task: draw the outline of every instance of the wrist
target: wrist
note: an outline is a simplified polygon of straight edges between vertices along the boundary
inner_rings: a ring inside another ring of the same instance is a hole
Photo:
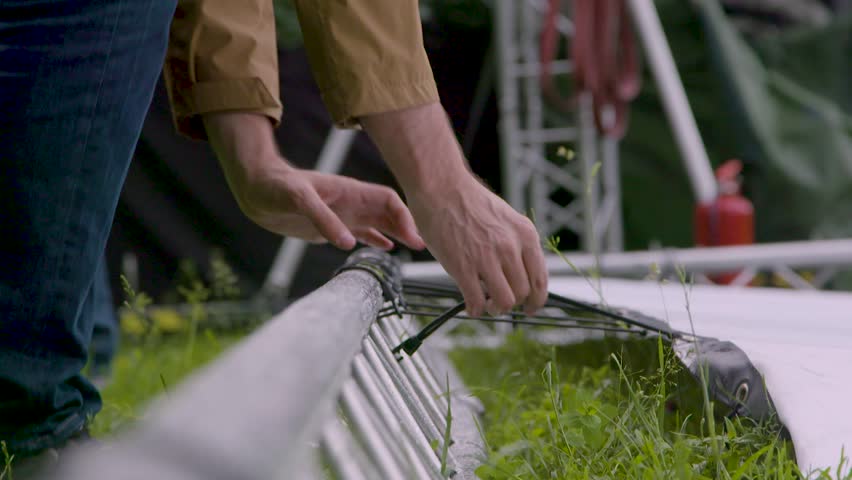
[[[388,112],[362,117],[361,122],[381,153],[408,198],[437,197],[455,190],[467,180],[473,179],[445,112],[438,102],[426,105],[393,112]]]
[[[208,135],[209,141],[226,174],[230,177],[237,175],[241,178],[251,178],[269,167],[270,163],[275,163],[277,167],[292,168],[283,161],[278,150],[274,135],[272,124],[268,117],[259,114],[244,112],[217,112],[202,115],[204,125]]]

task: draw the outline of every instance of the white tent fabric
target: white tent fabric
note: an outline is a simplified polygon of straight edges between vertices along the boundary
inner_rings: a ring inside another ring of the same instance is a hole
[[[845,293],[757,288],[741,288],[695,285],[688,290],[689,305],[696,334],[732,341],[746,353],[754,365],[763,375],[780,417],[791,433],[799,465],[803,472],[818,468],[837,467],[844,447],[846,456],[852,455],[852,294]],[[601,283],[602,295],[608,305],[629,308],[669,321],[674,328],[689,332],[691,328],[685,295],[687,288],[679,284],[605,279]],[[573,277],[551,278],[550,290],[555,293],[590,301],[599,301],[600,296],[585,279]]]

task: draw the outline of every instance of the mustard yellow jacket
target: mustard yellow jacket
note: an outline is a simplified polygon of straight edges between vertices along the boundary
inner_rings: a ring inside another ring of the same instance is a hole
[[[437,90],[423,44],[417,0],[294,0],[311,66],[325,103],[336,124],[343,127],[356,127],[360,116],[430,103],[438,100]],[[282,116],[274,18],[272,0],[180,0],[171,27],[169,46],[164,67],[164,73],[175,123],[179,131],[194,138],[206,138],[199,114],[226,111],[247,111],[267,115],[277,126]]]

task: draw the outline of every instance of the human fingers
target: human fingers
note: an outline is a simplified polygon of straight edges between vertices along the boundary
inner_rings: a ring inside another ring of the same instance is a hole
[[[502,261],[502,270],[513,294],[514,300],[514,304],[525,304],[529,295],[531,288],[527,272],[523,260],[522,252],[519,243],[509,251],[500,253]]]
[[[307,217],[322,236],[335,246],[344,250],[349,250],[355,247],[356,239],[344,223],[321,198],[312,186],[308,186],[293,194],[293,201],[298,210]]]
[[[379,231],[376,229],[371,227],[369,228],[355,229],[354,234],[359,241],[367,245],[385,250],[393,249],[394,243]]]
[[[481,315],[484,310],[486,301],[484,292],[478,276],[472,269],[463,269],[460,274],[452,275],[456,282],[461,292],[465,302],[465,309],[469,315],[476,317]]]
[[[488,297],[486,304],[486,308],[489,314],[494,316],[502,314],[510,310],[515,303],[515,298],[511,288],[501,267],[501,262],[496,256],[489,259],[483,259],[481,270],[481,275]]]
[[[548,276],[543,251],[536,235],[536,242],[527,243],[522,250],[522,255],[523,261],[530,287],[530,291],[525,303],[525,313],[532,315],[542,308],[546,302],[548,294]]]
[[[382,231],[395,238],[410,248],[417,250],[421,250],[425,247],[425,243],[419,233],[412,215],[408,208],[396,192],[389,188],[381,187],[380,193],[376,192],[380,203],[383,207],[383,212],[378,221],[379,225],[377,225]]]

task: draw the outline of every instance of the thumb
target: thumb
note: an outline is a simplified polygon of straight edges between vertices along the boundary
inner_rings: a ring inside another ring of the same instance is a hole
[[[315,189],[309,187],[303,198],[303,212],[310,220],[314,226],[323,237],[336,247],[345,250],[350,250],[355,247],[356,243],[355,237],[344,223],[319,196]]]

